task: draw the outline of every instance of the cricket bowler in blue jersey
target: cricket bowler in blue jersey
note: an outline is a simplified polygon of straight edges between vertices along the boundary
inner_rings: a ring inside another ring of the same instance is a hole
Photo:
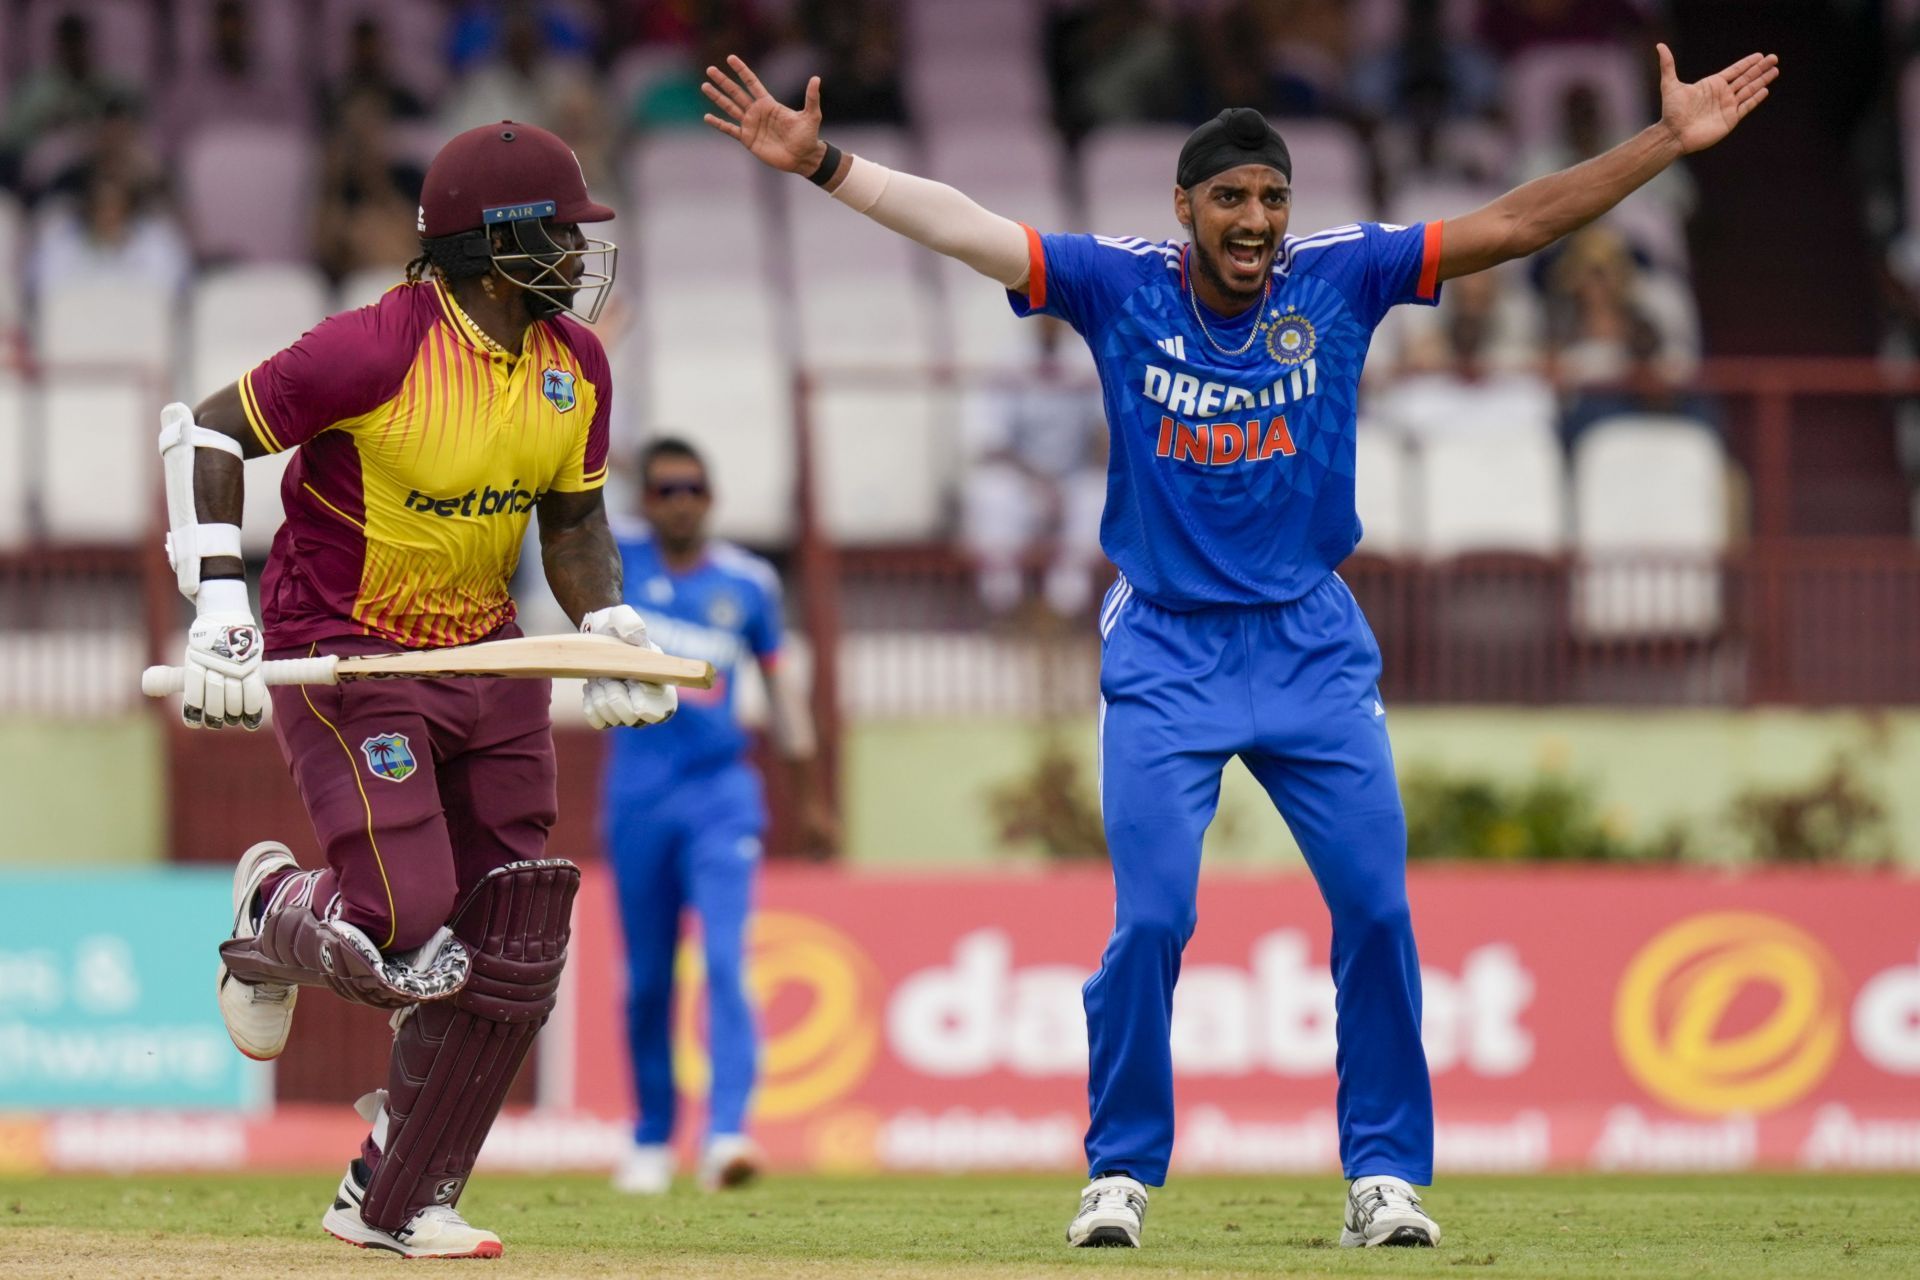
[[[1060,316],[1087,340],[1099,368],[1112,444],[1101,545],[1121,572],[1099,615],[1102,651],[1098,724],[1102,804],[1116,887],[1115,929],[1084,994],[1090,1055],[1089,1182],[1067,1234],[1070,1245],[1138,1246],[1149,1187],[1164,1183],[1175,1136],[1170,1014],[1184,946],[1193,931],[1201,845],[1228,758],[1241,757],[1295,834],[1332,916],[1340,1147],[1348,1189],[1342,1245],[1437,1245],[1441,1233],[1413,1189],[1432,1181],[1433,1105],[1421,1039],[1420,976],[1405,883],[1406,834],[1379,689],[1380,651],[1336,567],[1361,539],[1354,498],[1356,396],[1370,335],[1391,305],[1436,302],[1441,282],[1533,253],[1595,219],[1681,156],[1717,142],[1766,97],[1778,60],[1756,53],[1692,85],[1678,81],[1670,51],[1659,45],[1662,120],[1601,156],[1526,184],[1468,215],[1406,226],[1362,223],[1288,235],[1293,172],[1285,142],[1256,110],[1232,108],[1193,131],[1177,158],[1170,197],[1187,242],[1036,233],[946,187],[845,154],[821,139],[818,77],[798,112],[778,104],[739,58],[708,72],[709,123],[773,167],[804,176],[878,223],[963,262],[1007,287],[1016,313]]]
[[[708,998],[711,1081],[707,1135],[696,1172],[707,1189],[735,1186],[755,1176],[761,1159],[745,1128],[756,1068],[757,1040],[745,970],[745,941],[767,818],[761,777],[747,758],[750,741],[737,716],[736,689],[743,667],[756,662],[765,678],[776,745],[792,767],[803,843],[811,854],[829,852],[836,837],[834,819],[814,783],[812,725],[779,666],[782,627],[779,577],[769,562],[705,533],[712,495],[704,460],[686,441],[661,437],[641,454],[643,527],[615,528],[624,570],[624,600],[646,620],[649,636],[672,653],[711,662],[717,673],[711,690],[686,690],[654,742],[636,732],[615,733],[605,777],[604,838],[615,875],[628,961],[628,1029],[639,1114],[632,1147],[614,1175],[617,1188],[634,1193],[664,1193],[672,1180],[676,1098],[670,1045],[675,961],[685,909],[698,916]]]

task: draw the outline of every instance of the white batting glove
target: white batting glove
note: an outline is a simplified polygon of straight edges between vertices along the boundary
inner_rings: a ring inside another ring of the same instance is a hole
[[[202,582],[195,599],[199,613],[189,632],[184,668],[185,686],[181,712],[185,725],[215,729],[237,725],[253,731],[262,723],[268,693],[260,669],[264,645],[262,634],[250,611],[244,580],[219,579]]]
[[[591,726],[599,730],[616,725],[639,726],[662,723],[676,714],[678,702],[677,689],[667,685],[604,677],[587,680],[584,691],[585,714]],[[645,620],[630,606],[623,604],[587,613],[582,620],[581,631],[586,634],[607,635],[656,653],[663,652],[648,638]]]

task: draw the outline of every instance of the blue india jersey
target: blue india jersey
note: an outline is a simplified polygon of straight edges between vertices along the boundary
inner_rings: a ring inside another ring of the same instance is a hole
[[[711,662],[717,674],[711,690],[680,689],[677,715],[662,725],[614,730],[607,783],[614,789],[650,783],[666,774],[696,775],[734,764],[746,754],[750,741],[736,714],[736,683],[743,664],[776,656],[781,643],[781,592],[776,570],[765,560],[726,542],[710,542],[701,563],[686,573],[673,573],[666,565],[650,529],[643,525],[618,528],[616,538],[624,567],[623,599],[646,619],[649,637],[667,653]]]
[[[1170,610],[1285,602],[1302,597],[1349,555],[1361,537],[1354,497],[1356,400],[1364,359],[1375,327],[1394,303],[1437,302],[1440,222],[1408,226],[1360,222],[1282,241],[1267,303],[1228,320],[1210,311],[1187,290],[1191,248],[1182,242],[1081,235],[1041,235],[1029,229],[1029,293],[1008,295],[1017,314],[1045,313],[1063,319],[1085,337],[1098,367],[1112,443],[1101,538],[1103,548],[1136,592]]]

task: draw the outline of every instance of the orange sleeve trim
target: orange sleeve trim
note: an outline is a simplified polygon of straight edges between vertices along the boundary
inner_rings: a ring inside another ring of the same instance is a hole
[[[252,371],[248,371],[237,383],[245,415],[259,443],[270,453],[281,453],[285,448],[277,439],[266,422],[251,386]]]
[[[1031,226],[1020,224],[1028,239],[1029,269],[1026,292],[1031,310],[1040,310],[1046,307],[1046,281],[1043,243],[1040,234]]]
[[[1423,257],[1417,292],[1418,297],[1426,300],[1436,297],[1439,280],[1438,273],[1441,258],[1443,221],[1435,220],[1426,223],[1424,229]]]

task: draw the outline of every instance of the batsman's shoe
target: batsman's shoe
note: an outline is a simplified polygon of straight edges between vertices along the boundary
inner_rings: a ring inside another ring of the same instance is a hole
[[[1437,1223],[1422,1211],[1420,1198],[1407,1181],[1393,1176],[1370,1176],[1355,1179],[1349,1188],[1340,1245],[1344,1247],[1396,1246],[1431,1247],[1440,1244],[1441,1231]]]
[[[468,1224],[452,1206],[433,1204],[417,1212],[401,1230],[390,1233],[366,1223],[360,1214],[369,1175],[365,1162],[357,1158],[351,1162],[322,1225],[329,1234],[357,1247],[384,1250],[409,1258],[496,1258],[504,1253],[499,1236]]]
[[[1147,1189],[1132,1177],[1109,1175],[1095,1179],[1083,1190],[1079,1211],[1067,1229],[1067,1242],[1074,1247],[1119,1247],[1138,1248],[1147,1202]]]
[[[744,1135],[721,1135],[711,1139],[704,1150],[697,1170],[697,1181],[703,1189],[711,1191],[739,1187],[755,1179],[760,1173],[764,1160],[757,1146]]]
[[[233,1044],[247,1057],[264,1061],[278,1057],[287,1043],[298,992],[297,987],[283,983],[248,984],[234,978],[223,959],[218,968],[218,1005]],[[286,845],[266,840],[247,849],[240,858],[234,876],[232,895],[233,919],[231,939],[243,940],[255,937],[254,904],[260,886],[270,874],[298,867]]]
[[[636,1144],[632,1145],[614,1173],[613,1185],[616,1190],[627,1194],[646,1195],[664,1194],[670,1190],[675,1164],[674,1150],[667,1144]]]

